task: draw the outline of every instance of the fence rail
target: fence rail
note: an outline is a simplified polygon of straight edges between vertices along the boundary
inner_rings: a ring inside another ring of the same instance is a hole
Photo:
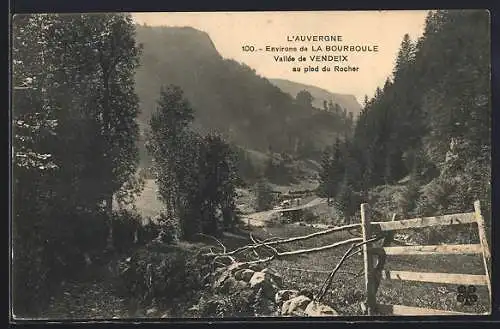
[[[372,222],[371,225],[378,228],[382,231],[387,231],[408,229],[413,228],[422,228],[434,226],[444,226],[466,224],[476,223],[475,214],[473,213],[461,213],[459,214],[455,214],[432,217],[427,217],[408,219],[398,221],[386,222]]]
[[[368,315],[384,314],[389,315],[465,315],[469,314],[478,315],[477,313],[463,313],[401,305],[382,305],[376,303],[376,295],[381,279],[410,281],[447,284],[480,285],[488,287],[489,295],[491,302],[491,282],[489,269],[491,256],[487,241],[484,221],[480,208],[480,204],[477,200],[474,204],[475,211],[470,213],[462,213],[431,217],[426,217],[387,222],[371,222],[368,212],[368,204],[361,204],[361,224],[363,241],[369,240],[372,236],[372,231],[385,232],[386,240],[382,247],[374,247],[368,244],[363,245],[364,269],[366,296],[366,310]],[[476,275],[456,273],[443,273],[388,270],[383,269],[387,255],[452,255],[456,254],[478,254],[482,256],[485,275]],[[439,226],[445,226],[465,224],[473,224],[477,224],[480,240],[480,244],[457,244],[429,245],[393,247],[387,245],[392,239],[393,231],[407,229],[412,229]],[[373,266],[375,257],[378,258],[377,266]]]
[[[388,315],[396,315],[413,316],[411,315],[420,316],[447,315],[483,315],[476,313],[469,313],[449,311],[426,308],[422,308],[402,305],[391,305],[377,304],[377,313]]]
[[[393,270],[386,270],[381,272],[383,279],[394,280],[413,281],[433,283],[449,284],[466,285],[488,285],[488,281],[485,275],[475,275],[465,274],[445,273],[423,272],[402,271]]]
[[[482,248],[481,244],[459,244],[457,245],[433,245],[411,246],[393,247],[373,248],[372,251],[374,254],[397,255],[439,255],[462,254],[482,254]]]

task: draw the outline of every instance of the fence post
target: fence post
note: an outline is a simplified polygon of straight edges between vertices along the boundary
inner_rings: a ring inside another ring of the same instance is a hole
[[[372,255],[370,251],[371,247],[369,244],[364,244],[363,247],[364,269],[365,282],[366,296],[366,303],[367,311],[368,315],[373,315],[374,310],[376,302],[375,300],[375,296],[373,276],[373,259]],[[371,236],[371,225],[369,216],[367,212],[368,204],[364,203],[361,206],[361,220],[363,241],[367,241]]]
[[[487,278],[490,301],[492,300],[491,283],[489,268],[491,257],[490,250],[488,244],[488,240],[486,234],[486,229],[484,221],[484,217],[482,215],[480,207],[480,202],[478,199],[474,204],[475,215],[478,227],[479,237],[482,248],[483,259],[485,271],[485,274]]]

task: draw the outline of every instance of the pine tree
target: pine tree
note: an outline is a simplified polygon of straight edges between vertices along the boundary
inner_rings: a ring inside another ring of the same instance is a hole
[[[400,49],[398,53],[393,74],[395,82],[397,80],[405,74],[408,68],[414,60],[415,56],[415,45],[410,38],[409,34],[405,34],[401,43]]]
[[[332,190],[330,185],[332,181],[330,177],[331,173],[331,169],[332,158],[330,153],[326,149],[323,153],[321,161],[321,169],[319,173],[319,186],[318,190],[321,196],[328,198],[328,204],[332,195],[331,190]]]

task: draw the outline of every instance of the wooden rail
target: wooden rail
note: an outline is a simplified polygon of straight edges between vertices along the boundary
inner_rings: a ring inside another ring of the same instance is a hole
[[[389,222],[371,222],[372,226],[378,227],[381,231],[385,231],[400,230],[414,228],[422,228],[434,226],[444,226],[466,224],[476,223],[475,213],[459,213],[461,214],[456,214],[433,217],[416,218],[397,221]]]
[[[402,305],[381,305],[376,303],[376,294],[381,279],[423,282],[444,284],[477,285],[487,286],[491,302],[491,282],[489,269],[491,258],[484,221],[480,208],[480,204],[478,200],[474,204],[475,211],[470,213],[463,213],[431,217],[416,218],[387,222],[370,222],[367,204],[361,204],[361,224],[363,241],[369,240],[372,236],[371,232],[387,232],[387,241],[391,241],[392,232],[396,230],[411,229],[439,226],[444,226],[466,224],[477,224],[480,240],[480,244],[464,244],[450,245],[452,244],[391,247],[386,243],[381,247],[375,247],[365,244],[363,248],[366,297],[366,311],[368,315],[382,314],[397,315],[464,315],[468,314],[479,315],[475,313],[465,313],[414,307]],[[485,274],[481,275],[476,275],[456,273],[445,273],[423,272],[392,270],[383,270],[387,255],[451,255],[454,254],[477,254],[482,256]],[[374,258],[378,258],[377,267],[373,266]]]
[[[482,314],[472,313],[456,312],[452,311],[440,310],[427,308],[423,308],[401,305],[391,305],[377,304],[376,307],[377,313],[384,315],[393,315],[416,316],[422,316],[445,315],[480,315]]]
[[[487,275],[478,275],[447,273],[421,272],[404,271],[392,270],[385,270],[381,272],[383,280],[384,279],[410,281],[428,282],[431,283],[452,284],[473,285],[488,285]]]
[[[376,254],[395,255],[438,255],[461,254],[482,254],[483,250],[481,244],[465,244],[461,245],[436,245],[414,246],[393,247],[375,248],[372,249],[372,252]]]

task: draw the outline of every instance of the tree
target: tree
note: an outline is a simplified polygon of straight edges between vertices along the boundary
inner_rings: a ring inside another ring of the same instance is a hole
[[[197,184],[197,168],[199,161],[199,148],[201,144],[201,140],[192,134],[188,127],[194,118],[194,111],[180,88],[176,86],[171,85],[161,89],[156,112],[152,116],[150,122],[151,131],[146,145],[148,152],[153,156],[153,168],[161,200],[165,203],[168,216],[180,220],[183,235],[192,236],[191,231],[197,232],[198,228],[187,228],[193,223],[188,223],[185,219],[186,213],[190,213],[191,207],[183,207],[183,203],[194,203],[194,198],[199,193],[191,193]]]
[[[328,202],[330,202],[331,192],[331,188],[330,183],[331,185],[330,172],[331,172],[330,168],[332,160],[330,152],[326,149],[323,153],[321,160],[321,169],[319,173],[319,186],[318,190],[321,196],[328,198]]]
[[[366,107],[368,106],[369,102],[369,100],[368,95],[365,94],[363,102],[363,106]]]
[[[235,165],[235,155],[227,142],[218,133],[210,133],[203,137],[191,130],[191,124],[194,118],[194,111],[180,88],[176,86],[170,86],[161,90],[157,110],[153,115],[150,122],[151,133],[147,143],[148,151],[153,155],[153,165],[161,199],[165,203],[169,217],[179,221],[182,238],[187,239],[193,239],[198,233],[217,234],[224,228],[228,229],[232,227],[235,221],[235,186],[237,177]]]
[[[202,183],[200,190],[204,200],[205,207],[204,212],[203,232],[207,234],[214,234],[218,232],[220,226],[228,229],[232,228],[235,222],[235,205],[234,201],[236,194],[235,188],[236,172],[234,165],[234,155],[229,146],[219,134],[212,133],[204,137],[204,156],[199,157],[202,159],[200,174]]]
[[[393,72],[394,80],[398,80],[401,76],[405,75],[408,68],[414,60],[415,56],[415,45],[410,38],[409,34],[405,34],[401,43],[400,49],[397,56],[395,66]]]
[[[57,15],[52,17],[52,22],[47,28],[47,48],[59,62],[60,66],[49,75],[53,82],[52,94],[55,105],[66,110],[59,112],[61,138],[54,154],[69,165],[64,166],[58,186],[63,189],[67,184],[67,180],[79,175],[85,176],[76,189],[82,192],[73,202],[91,197],[90,204],[96,201],[105,205],[108,215],[111,217],[113,195],[122,188],[129,180],[134,179],[138,162],[138,150],[136,144],[138,136],[138,126],[135,120],[139,111],[137,96],[134,89],[134,74],[139,62],[140,48],[135,41],[135,26],[131,16],[126,14],[81,14],[77,15]],[[109,242],[111,247],[113,242],[112,236],[113,226],[111,221]],[[66,152],[70,144],[72,152]],[[67,195],[75,195],[68,191]],[[80,197],[85,194],[89,196]]]
[[[345,224],[351,224],[351,218],[355,213],[360,203],[359,193],[355,191],[349,182],[347,176],[346,176],[340,184],[338,192],[335,197],[334,204],[335,209],[339,212],[344,221]]]
[[[365,105],[356,124],[351,150],[366,153],[356,157],[361,167],[357,181],[370,182],[370,186],[393,182],[407,175],[413,176],[419,185],[438,179],[437,186],[447,186],[445,180],[455,181],[459,179],[469,181],[468,177],[478,177],[477,181],[485,187],[481,193],[470,180],[470,188],[468,193],[457,186],[456,201],[442,201],[444,205],[432,207],[438,209],[447,208],[457,210],[456,206],[473,195],[482,195],[483,200],[488,194],[485,179],[491,165],[490,151],[491,113],[489,74],[490,70],[489,17],[486,11],[441,10],[429,12],[423,37],[416,44],[405,34],[394,67],[392,82],[389,78],[382,88],[377,88],[374,98]],[[354,166],[346,165],[347,170],[355,177]],[[435,198],[435,204],[439,203],[440,198]],[[365,192],[369,186],[362,186]],[[413,151],[416,155],[411,160]]]
[[[304,108],[311,108],[312,106],[313,97],[312,96],[308,91],[305,90],[299,91],[296,96],[296,103],[300,106]]]
[[[104,248],[101,232],[106,220],[112,218],[110,211],[104,219],[99,213],[100,205],[105,204],[110,208],[113,194],[132,185],[126,183],[135,179],[137,159],[136,146],[137,126],[135,119],[138,109],[138,100],[134,92],[134,71],[138,62],[139,47],[135,45],[134,26],[130,15],[120,14],[93,15],[87,14],[63,15],[17,15],[14,20],[13,80],[15,84],[13,117],[14,145],[15,236],[17,270],[22,271],[19,276],[34,293],[76,270],[84,253],[90,250]],[[83,233],[85,229],[94,237],[92,243],[87,239],[73,239],[75,232]],[[107,79],[104,80],[103,61],[108,61]],[[22,265],[31,267],[23,273]],[[112,234],[112,226],[108,231]]]
[[[341,182],[344,175],[344,160],[342,152],[343,152],[340,139],[338,137],[334,145],[332,153],[325,151],[322,158],[320,176],[320,190],[322,194],[328,198],[328,201],[337,194],[338,188],[340,186],[339,182]]]
[[[256,185],[255,189],[256,193],[256,207],[258,211],[260,211],[269,210],[269,209],[272,205],[273,200],[273,196],[272,191],[269,185],[265,179],[261,178]]]

